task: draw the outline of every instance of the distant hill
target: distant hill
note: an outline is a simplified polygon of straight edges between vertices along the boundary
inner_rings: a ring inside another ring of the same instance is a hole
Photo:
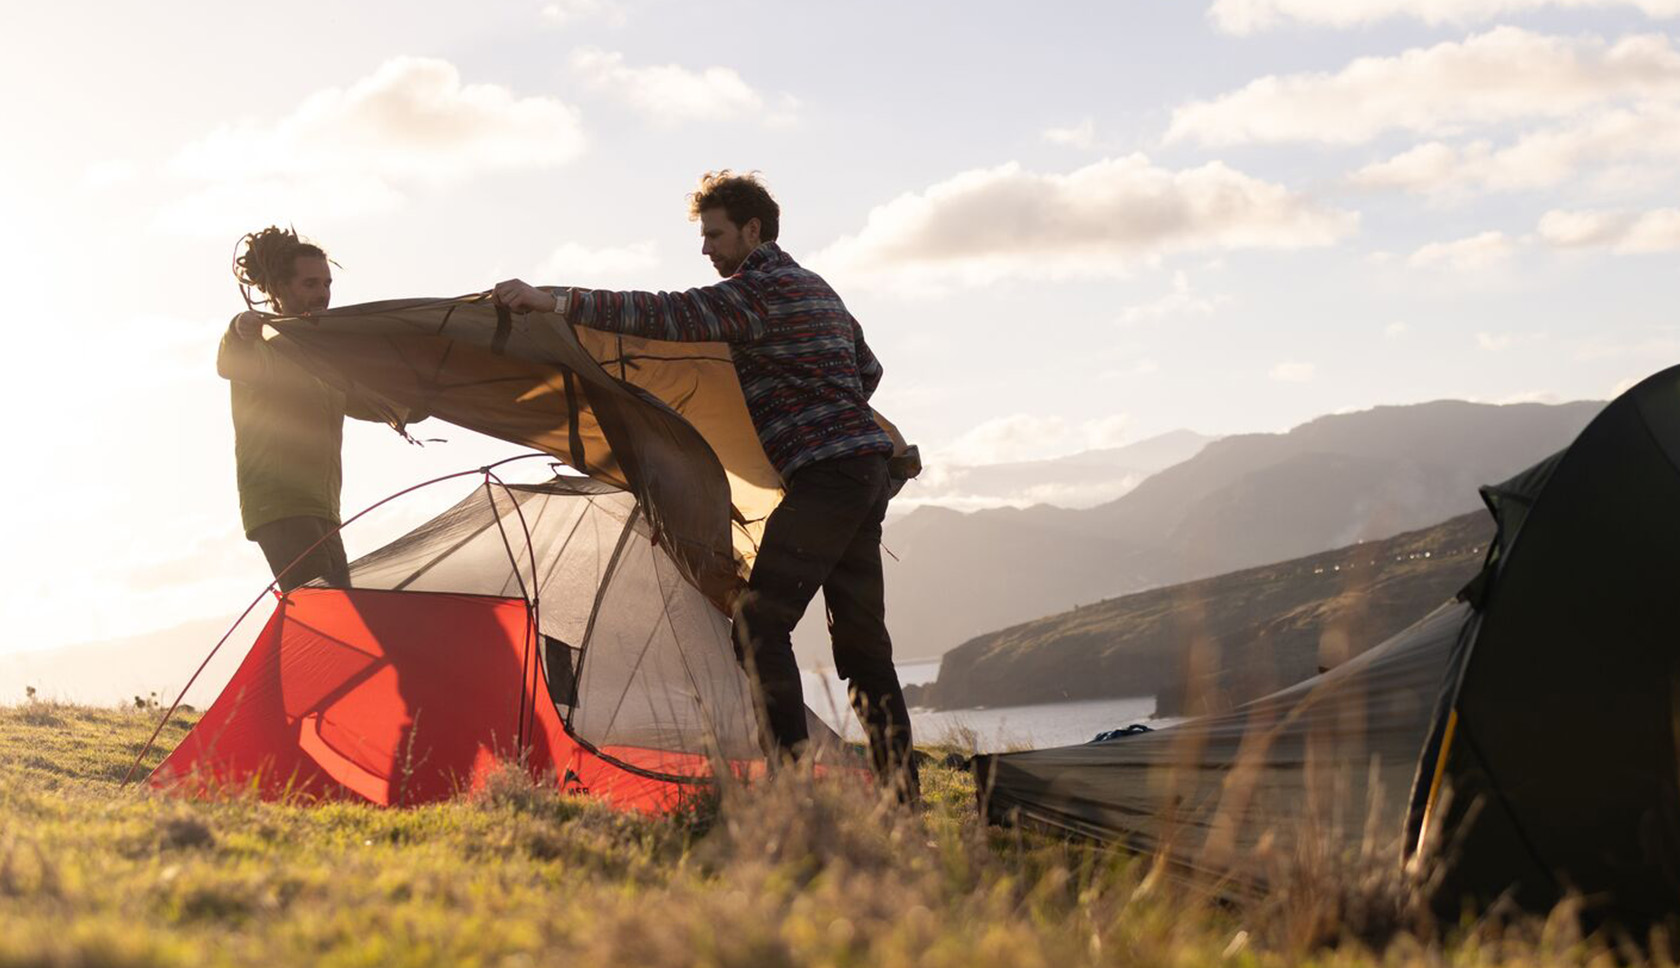
[[[931,658],[976,635],[1083,604],[1156,586],[1179,583],[1419,528],[1479,507],[1477,486],[1504,479],[1567,445],[1603,406],[1601,402],[1495,405],[1442,401],[1322,417],[1282,434],[1248,434],[1218,439],[1184,461],[1156,473],[1114,502],[1083,510],[1050,507],[1006,508],[964,514],[942,508],[921,508],[888,526],[883,543],[897,558],[887,562],[888,617],[900,659]]]
[[[1118,499],[1154,473],[1192,457],[1216,438],[1185,430],[1177,430],[1120,447],[1092,449],[1055,458],[984,465],[947,464],[931,458],[923,474],[895,505],[914,507],[929,504],[964,511],[1001,507],[1027,507],[1040,504],[1066,508],[1087,508]]]
[[[234,616],[193,621],[165,629],[103,641],[0,655],[0,706],[23,701],[29,688],[35,689],[38,698],[95,705],[124,704],[156,694],[159,703],[171,703],[227,629]],[[214,700],[243,659],[267,617],[266,608],[246,620],[205,669],[186,696],[185,702],[202,706]]]
[[[1449,599],[1478,571],[1494,529],[1490,515],[1480,510],[1422,530],[1305,557],[1103,601],[975,638],[945,654],[935,683],[906,689],[912,704],[945,708],[1018,705],[1156,694],[1159,715],[1178,715],[1234,705],[1306,678],[1383,641]]]

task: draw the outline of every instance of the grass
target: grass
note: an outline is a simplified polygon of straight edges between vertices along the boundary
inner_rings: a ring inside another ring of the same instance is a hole
[[[1622,964],[1602,941],[1580,938],[1567,908],[1544,920],[1511,919],[1459,928],[1442,939],[1412,934],[1391,877],[1321,863],[1269,897],[1242,908],[1212,903],[1151,874],[1149,859],[980,825],[968,775],[933,763],[923,770],[929,809],[915,816],[861,788],[789,772],[754,788],[725,790],[713,811],[665,821],[621,815],[590,801],[561,796],[507,770],[473,798],[395,811],[343,804],[303,808],[236,797],[211,802],[183,801],[119,784],[157,719],[156,709],[102,709],[34,702],[0,709],[0,965],[452,965],[973,966],[1596,965]],[[190,716],[167,727],[145,767],[153,766],[190,726]]]

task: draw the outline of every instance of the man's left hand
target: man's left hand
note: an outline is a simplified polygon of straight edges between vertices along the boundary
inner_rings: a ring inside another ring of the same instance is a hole
[[[266,320],[265,314],[255,311],[246,311],[236,316],[233,322],[233,328],[236,334],[240,339],[249,341],[261,338],[261,332]]]
[[[517,278],[497,283],[492,292],[493,301],[497,304],[506,307],[513,312],[521,314],[531,312],[555,312],[559,301],[554,295],[530,285]]]

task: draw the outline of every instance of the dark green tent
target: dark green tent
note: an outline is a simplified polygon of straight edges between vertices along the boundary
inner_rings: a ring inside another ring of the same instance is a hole
[[[1263,890],[1269,878],[1306,855],[1358,850],[1370,861],[1430,875],[1438,906],[1448,912],[1508,895],[1527,907],[1544,910],[1573,889],[1603,914],[1641,922],[1680,911],[1680,366],[1649,378],[1607,406],[1569,448],[1501,485],[1482,489],[1499,529],[1482,573],[1452,602],[1350,662],[1228,713],[1191,719],[1171,728],[1079,746],[977,757],[975,767],[983,809],[993,822],[1030,822],[1158,853],[1173,872],[1207,874],[1234,891]]]

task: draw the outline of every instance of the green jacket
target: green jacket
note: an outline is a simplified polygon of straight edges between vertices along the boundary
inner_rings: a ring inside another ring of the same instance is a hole
[[[358,405],[340,390],[324,382],[259,339],[243,340],[230,327],[221,340],[217,361],[218,373],[230,381],[238,490],[242,520],[247,535],[263,525],[286,517],[309,516],[340,523],[341,455],[343,418],[347,415],[384,422],[380,416]]]

